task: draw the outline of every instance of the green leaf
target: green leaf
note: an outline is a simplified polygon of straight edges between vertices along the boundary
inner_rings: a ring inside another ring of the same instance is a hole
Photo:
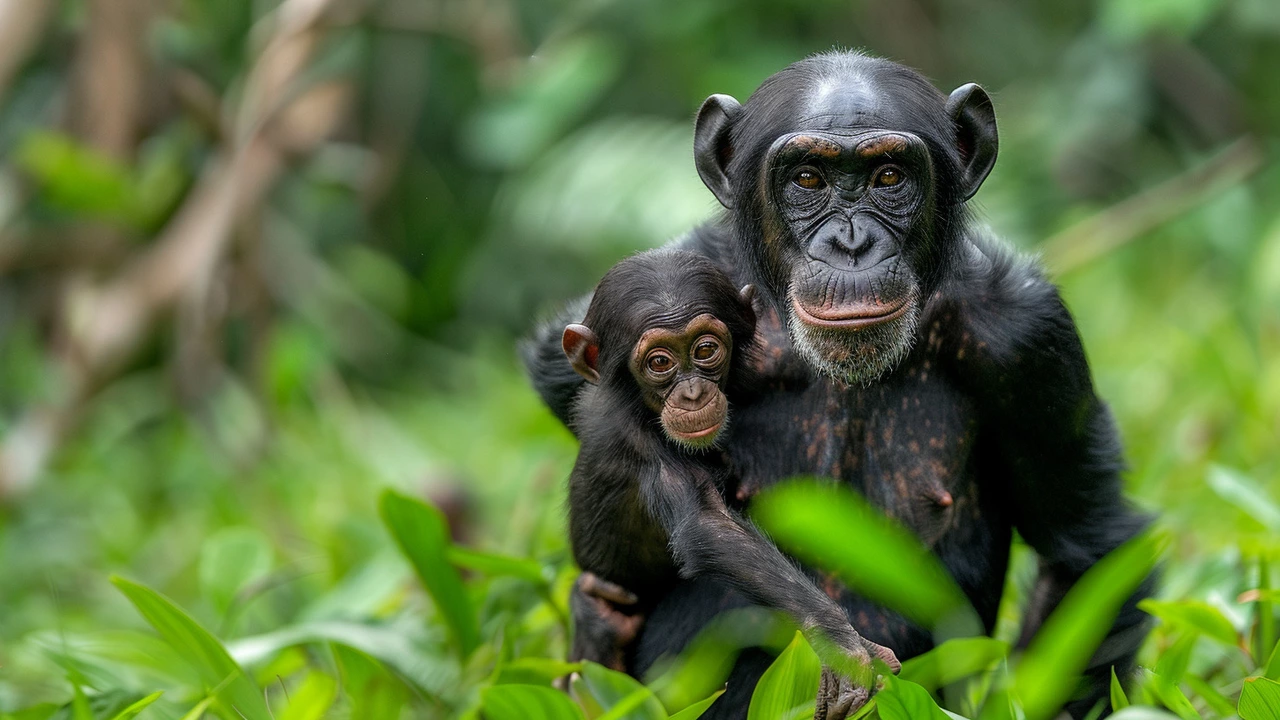
[[[450,628],[464,658],[470,655],[479,643],[479,633],[475,614],[460,577],[447,560],[447,550],[450,544],[446,520],[441,512],[421,501],[389,490],[382,494],[380,509],[383,520],[401,549],[410,562]]]
[[[702,716],[710,707],[724,692],[724,689],[716,692],[706,699],[690,705],[684,709],[670,716],[670,720],[696,720]]]
[[[1159,701],[1183,720],[1202,720],[1201,716],[1174,682],[1151,671],[1147,671],[1148,680],[1147,687],[1154,692]]]
[[[1201,634],[1194,632],[1184,634],[1170,647],[1163,652],[1156,663],[1155,672],[1171,683],[1181,682],[1189,666],[1194,648]]]
[[[585,720],[583,713],[564,693],[549,688],[538,686],[513,684],[488,687],[481,691],[483,717],[487,720]]]
[[[943,687],[964,678],[986,671],[1008,655],[1009,643],[986,637],[949,639],[931,650],[904,663],[898,677],[919,685],[930,691]]]
[[[935,629],[945,627],[950,635],[980,634],[976,617],[967,599],[937,558],[911,532],[894,523],[850,489],[810,480],[793,480],[763,491],[752,504],[752,516],[778,545],[808,563],[834,572],[849,588],[916,621]],[[854,548],[875,548],[875,552],[856,552]]]
[[[200,720],[209,707],[215,699],[212,695],[205,698],[184,715],[181,720]]]
[[[1266,665],[1263,675],[1268,679],[1280,681],[1280,642],[1277,642],[1271,653]]]
[[[497,670],[497,677],[493,684],[550,685],[555,679],[569,675],[575,672],[582,672],[583,663],[574,663],[548,658],[529,657],[514,660],[501,664]]]
[[[206,539],[202,546],[199,570],[199,576],[202,593],[211,599],[220,612],[225,613],[239,592],[252,583],[264,577],[270,572],[272,564],[272,550],[270,541],[260,530],[244,527],[233,527],[220,530]]]
[[[892,676],[886,676],[884,688],[874,696],[881,720],[949,720],[949,716],[939,707],[927,689],[917,684]]]
[[[1036,634],[1014,672],[1014,691],[1028,720],[1037,720],[1054,716],[1076,689],[1078,677],[1109,630],[1124,603],[1153,570],[1160,554],[1161,544],[1148,533],[1134,538],[1103,558],[1075,584]]]
[[[167,598],[151,589],[118,576],[114,576],[110,579],[169,645],[173,647],[199,674],[207,690],[215,689],[216,702],[229,714],[237,714],[248,720],[271,720],[262,692],[234,661],[219,641]]]
[[[822,671],[821,660],[797,630],[792,641],[763,674],[752,695],[747,720],[777,720],[800,717],[806,712],[812,714]]]
[[[1234,627],[1221,611],[1205,602],[1193,600],[1167,601],[1145,599],[1140,602],[1138,607],[1148,613],[1177,628],[1202,634],[1228,646],[1235,647],[1238,643],[1238,635]]]
[[[1194,675],[1187,675],[1183,679],[1200,698],[1204,700],[1214,712],[1223,717],[1229,717],[1235,714],[1235,706],[1230,700],[1206,681]]]
[[[1275,720],[1280,719],[1280,683],[1266,678],[1249,678],[1244,681],[1243,688],[1239,700],[1238,711],[1242,720]]]
[[[1280,533],[1280,509],[1271,499],[1267,491],[1252,479],[1236,470],[1222,466],[1216,465],[1210,467],[1207,477],[1207,483],[1221,498],[1232,504],[1256,520],[1270,531]]]
[[[165,693],[162,691],[158,691],[135,702],[114,716],[112,720],[130,720],[135,717],[145,709],[161,697]]]
[[[450,544],[446,551],[447,558],[455,566],[483,573],[492,577],[515,577],[542,586],[548,585],[550,580],[547,569],[540,563],[534,560],[518,558],[479,551]]]
[[[1113,666],[1111,669],[1110,692],[1110,700],[1112,710],[1117,712],[1130,705],[1129,701],[1119,680]]]
[[[1132,706],[1110,716],[1109,720],[1177,720],[1176,716],[1165,711],[1156,708],[1144,706]]]
[[[627,674],[614,671],[592,662],[583,662],[581,674],[584,688],[605,712],[601,717],[611,720],[665,720],[667,715],[662,705],[652,691]]]
[[[318,720],[324,717],[327,710],[332,706],[337,694],[337,685],[334,679],[322,673],[310,672],[302,684],[289,693],[288,702],[283,713],[278,716],[278,720]]]

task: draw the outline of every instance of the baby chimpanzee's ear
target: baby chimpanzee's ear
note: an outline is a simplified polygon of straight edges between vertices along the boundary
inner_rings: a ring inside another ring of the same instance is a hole
[[[562,341],[562,347],[573,368],[589,383],[598,384],[600,379],[598,368],[599,346],[597,337],[591,329],[581,324],[569,324],[564,331]]]

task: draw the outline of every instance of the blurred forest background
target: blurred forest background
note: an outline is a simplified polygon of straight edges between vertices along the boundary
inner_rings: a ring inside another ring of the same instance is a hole
[[[307,620],[353,620],[407,628],[422,601],[377,516],[377,496],[388,486],[446,509],[456,535],[482,548],[548,562],[565,590],[562,489],[576,446],[533,396],[516,359],[515,340],[557,304],[588,289],[622,255],[662,243],[717,211],[692,166],[692,115],[705,95],[724,91],[744,100],[764,77],[810,52],[858,47],[920,68],[944,90],[975,80],[993,93],[1001,129],[1000,161],[975,202],[984,218],[1019,249],[1041,254],[1079,323],[1101,393],[1114,407],[1128,448],[1130,495],[1176,531],[1165,594],[1200,599],[1243,624],[1237,593],[1257,584],[1246,563],[1280,550],[1280,122],[1280,5],[1274,0],[894,0],[653,0],[0,0],[0,713],[108,684],[85,658],[143,623],[107,577],[116,572],[167,593],[223,639],[252,637]],[[519,617],[520,601],[497,593],[488,617]]]

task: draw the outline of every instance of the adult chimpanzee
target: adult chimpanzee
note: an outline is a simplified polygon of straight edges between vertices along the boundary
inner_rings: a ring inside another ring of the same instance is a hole
[[[629,257],[610,270],[597,286],[583,322],[565,327],[562,346],[573,368],[593,387],[579,396],[572,419],[582,445],[569,485],[569,526],[572,549],[579,566],[588,573],[590,592],[574,595],[574,614],[579,631],[570,658],[592,660],[624,670],[624,648],[620,642],[601,647],[591,624],[630,610],[627,631],[681,577],[716,577],[754,603],[789,613],[817,646],[827,646],[853,663],[857,683],[828,668],[817,700],[820,714],[838,717],[865,704],[872,686],[871,655],[898,667],[892,651],[861,638],[842,609],[769,541],[725,504],[724,494],[729,477],[721,454],[714,450],[729,421],[729,403],[746,396],[756,317],[751,302],[755,287],[746,284],[740,292],[707,258],[682,250],[660,250]],[[600,607],[601,597],[611,598],[612,605]]]
[[[723,450],[738,482],[737,501],[776,480],[806,473],[847,482],[925,538],[968,596],[989,630],[994,624],[1014,528],[1039,555],[1041,570],[1022,634],[1028,638],[1071,585],[1099,558],[1142,530],[1147,521],[1121,497],[1121,448],[1108,408],[1095,394],[1080,338],[1057,292],[1032,261],[1013,255],[971,219],[965,207],[994,165],[998,144],[993,107],[985,91],[970,83],[944,96],[919,74],[901,65],[851,52],[832,52],[797,62],[766,80],[744,106],[726,95],[711,96],[699,111],[695,133],[696,169],[728,213],[676,243],[711,259],[735,282],[759,287],[757,394],[735,407],[735,431]],[[678,651],[714,614],[736,601],[725,585],[697,580],[681,583],[653,608],[638,639],[631,671],[641,673],[662,653]],[[1067,708],[1082,716],[1101,695],[1110,665],[1129,666],[1146,627],[1133,599],[1125,606],[1089,667],[1090,691]],[[930,633],[845,591],[839,599],[859,633],[909,658],[931,647]],[[562,420],[581,384],[564,366],[557,328],[533,341],[529,361],[535,386]],[[742,717],[762,660],[744,655],[709,717]]]

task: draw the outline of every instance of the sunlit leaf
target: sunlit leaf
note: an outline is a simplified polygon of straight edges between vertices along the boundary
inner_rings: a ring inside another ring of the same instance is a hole
[[[581,673],[583,686],[605,712],[601,717],[611,720],[664,720],[667,715],[662,705],[652,691],[628,675],[614,671],[592,662],[584,662]]]
[[[930,627],[965,628],[953,634],[977,634],[976,618],[964,595],[939,561],[912,533],[892,522],[853,491],[826,483],[805,480],[782,483],[761,493],[752,504],[752,516],[781,547],[810,564],[832,571],[851,589]],[[874,547],[874,552],[855,550]]]
[[[1234,648],[1238,642],[1238,635],[1231,623],[1218,609],[1207,603],[1195,600],[1165,601],[1144,598],[1139,604],[1139,608],[1169,624],[1181,629],[1199,633]]]
[[[217,689],[216,701],[230,712],[240,713],[246,720],[271,720],[261,691],[234,661],[219,641],[168,599],[151,589],[114,575],[111,580],[155,630],[199,673],[207,689]]]
[[[1174,682],[1151,671],[1147,671],[1148,680],[1146,687],[1152,691],[1163,705],[1184,720],[1201,720],[1201,716]]]
[[[528,657],[514,660],[501,664],[494,684],[525,684],[532,685],[543,684],[548,685],[556,679],[582,670],[582,663],[573,663],[550,658]]]
[[[1110,675],[1110,697],[1111,707],[1113,711],[1119,711],[1130,705],[1129,701],[1119,680],[1113,665]]]
[[[1250,478],[1236,470],[1223,466],[1215,465],[1210,467],[1206,480],[1210,488],[1222,498],[1252,517],[1272,532],[1280,532],[1280,509],[1270,497],[1267,491]]]
[[[884,679],[884,688],[875,695],[877,709],[882,720],[949,720],[949,716],[939,707],[927,689],[912,682],[887,675]]]
[[[143,698],[132,704],[114,716],[111,720],[130,720],[135,717],[145,709],[161,697],[165,693],[162,691],[158,691]]]
[[[1244,683],[1239,700],[1238,711],[1242,720],[1277,720],[1280,716],[1280,683],[1266,678],[1247,678]]]
[[[692,704],[680,711],[670,716],[670,720],[696,720],[702,716],[710,707],[725,691],[720,690],[703,700]]]
[[[413,567],[451,629],[464,657],[468,656],[479,643],[479,635],[475,614],[458,573],[448,562],[447,553],[450,544],[446,520],[439,510],[419,500],[388,490],[381,496],[380,511],[384,522]]]
[[[484,720],[584,720],[583,712],[563,693],[546,687],[514,684],[494,686],[484,689],[481,694]]]
[[[791,718],[806,717],[812,713],[821,677],[822,666],[817,655],[805,640],[800,632],[796,632],[792,641],[763,674],[752,695],[747,720],[779,720]]]
[[[1009,643],[985,637],[950,639],[929,651],[903,663],[899,677],[930,690],[935,690],[964,678],[989,670],[994,664],[1006,657],[1009,651]]]
[[[1160,554],[1160,543],[1150,534],[1143,534],[1129,541],[1099,561],[1075,584],[1036,634],[1014,672],[1015,694],[1029,720],[1052,717],[1075,690],[1079,674],[1084,670],[1090,657],[1106,635],[1124,603],[1153,570]]]

